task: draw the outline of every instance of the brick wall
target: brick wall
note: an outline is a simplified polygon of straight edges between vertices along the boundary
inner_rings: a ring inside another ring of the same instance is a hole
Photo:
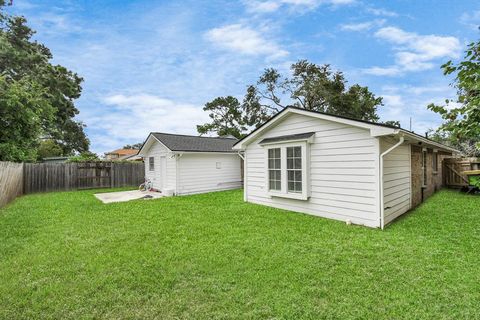
[[[427,175],[427,182],[426,187],[422,187],[422,178],[423,174],[422,169],[422,147],[412,145],[411,154],[412,178],[412,208],[418,206],[422,201],[422,191],[423,193],[423,201],[444,186],[443,177],[443,168],[442,163],[444,158],[452,156],[451,154],[440,152],[438,152],[438,171],[433,173],[433,158],[434,154],[433,149],[427,147],[427,157],[426,161]]]

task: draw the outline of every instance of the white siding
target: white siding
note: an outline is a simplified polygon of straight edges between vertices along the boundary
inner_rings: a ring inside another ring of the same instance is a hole
[[[259,137],[246,148],[246,197],[247,201],[344,221],[349,220],[353,223],[375,227],[379,227],[378,182],[378,163],[379,147],[377,138],[371,137],[368,130],[311,117],[295,114],[291,114]],[[266,160],[266,151],[258,144],[263,138],[315,131],[314,141],[310,146],[310,198],[306,200],[299,200],[276,197],[272,197],[268,194]]]
[[[161,161],[161,157],[165,157],[166,161],[166,180],[163,184],[164,188],[169,189],[175,190],[176,170],[176,162],[173,154],[165,147],[156,141],[155,141],[147,152],[144,160],[145,166],[145,172],[146,178],[151,180],[154,188],[158,189],[162,189],[162,178]],[[154,171],[149,171],[149,157],[154,157]]]
[[[387,224],[397,217],[406,212],[411,208],[411,148],[409,144],[403,144],[384,156],[383,176],[384,216],[384,223]],[[380,144],[382,153],[399,141],[397,140],[382,138]]]
[[[203,153],[184,153],[178,160],[178,194],[188,194],[241,188],[241,159],[237,154]],[[220,168],[217,168],[217,163],[220,163]]]

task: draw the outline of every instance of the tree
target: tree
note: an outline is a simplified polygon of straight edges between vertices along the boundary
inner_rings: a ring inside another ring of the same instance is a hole
[[[237,138],[241,138],[246,129],[242,113],[242,107],[237,98],[230,96],[225,97],[219,97],[207,103],[202,110],[210,112],[209,115],[213,122],[202,125],[197,125],[197,130],[200,134],[204,134],[212,132],[216,132],[220,136],[232,135]]]
[[[4,76],[0,76],[0,161],[24,161],[36,159],[37,138],[43,133],[43,121],[53,118],[54,112],[52,106],[47,103],[44,98],[45,90],[35,82],[31,82],[26,79],[7,81]]]
[[[54,140],[50,139],[48,139],[41,142],[40,143],[37,152],[38,159],[42,159],[50,157],[58,157],[63,155],[63,150],[61,146],[57,144]]]
[[[45,137],[53,140],[62,148],[64,155],[88,150],[89,142],[84,133],[84,125],[73,118],[79,113],[74,104],[75,99],[80,97],[82,79],[76,74],[59,65],[54,65],[49,62],[53,57],[49,49],[36,41],[31,40],[35,31],[28,27],[24,17],[14,16],[5,13],[5,0],[0,0],[0,70],[2,90],[16,93],[17,97],[24,94],[17,90],[27,90],[31,97],[35,96],[35,103],[27,106],[18,102],[14,99],[2,100],[2,117],[17,120],[8,122],[2,129],[1,142],[3,146],[0,150],[0,160],[8,159],[15,161],[33,160],[40,138]],[[26,136],[28,140],[21,143],[18,139],[14,139],[16,132],[24,130],[25,120],[19,120],[13,113],[23,113],[32,111],[37,116],[29,120],[35,123],[35,130]],[[11,103],[13,107],[6,108],[5,103]]]
[[[476,157],[480,157],[480,150],[477,146],[479,139],[474,140],[472,139],[462,139],[460,140],[456,138],[451,132],[443,130],[438,130],[428,129],[428,137],[433,140],[438,142],[452,147],[460,151],[463,155],[467,156]]]
[[[444,105],[439,105],[431,104],[426,107],[441,115],[444,122],[438,130],[441,133],[447,133],[452,141],[456,141],[456,145],[465,145],[465,150],[469,156],[476,156],[480,155],[480,41],[469,44],[465,53],[464,60],[457,64],[450,61],[441,66],[445,75],[456,75],[452,85],[456,88],[458,97],[455,101],[446,100]]]
[[[291,65],[291,77],[283,77],[274,69],[266,69],[258,81],[256,87],[260,103],[267,111],[280,112],[287,104],[282,102],[282,98],[288,103],[300,108],[317,111],[364,120],[377,121],[379,118],[375,110],[382,105],[382,97],[377,97],[366,88],[356,84],[347,89],[346,80],[341,72],[332,72],[330,65],[318,65],[303,59]]]
[[[400,129],[400,122],[398,121],[391,120],[383,122],[383,124],[391,126],[399,127]]]
[[[86,152],[83,152],[78,155],[73,156],[69,158],[67,162],[89,162],[100,161],[100,159],[97,154],[94,153],[89,151],[84,151]]]
[[[141,143],[136,143],[132,145],[128,144],[123,147],[123,149],[131,149],[138,150],[142,147],[143,143],[139,142]]]
[[[209,107],[203,109],[210,112],[210,116],[214,121],[196,127],[200,133],[211,132],[219,132],[233,131],[234,135],[240,137],[246,134],[246,130],[260,126],[264,122],[273,115],[279,112],[289,105],[309,110],[318,111],[358,119],[378,122],[379,118],[376,112],[378,107],[383,105],[381,97],[377,97],[367,89],[357,84],[347,87],[345,78],[341,72],[332,72],[330,65],[318,65],[303,59],[291,65],[291,75],[287,77],[282,76],[275,68],[266,68],[255,85],[249,85],[245,96],[241,104],[231,96],[233,105],[229,106],[222,102],[224,98],[218,98],[208,103]]]

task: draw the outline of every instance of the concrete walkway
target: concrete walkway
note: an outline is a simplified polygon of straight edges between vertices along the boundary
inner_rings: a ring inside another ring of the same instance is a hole
[[[162,193],[157,192],[145,191],[134,190],[132,191],[125,191],[117,192],[101,193],[95,194],[95,197],[104,203],[122,202],[139,199],[154,199],[163,197]]]

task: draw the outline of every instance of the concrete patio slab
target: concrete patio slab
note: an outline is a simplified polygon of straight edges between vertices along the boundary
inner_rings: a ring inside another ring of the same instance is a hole
[[[104,203],[122,202],[139,199],[155,199],[163,197],[162,193],[157,192],[147,191],[131,190],[133,191],[123,191],[117,192],[101,193],[95,194],[95,197]]]

